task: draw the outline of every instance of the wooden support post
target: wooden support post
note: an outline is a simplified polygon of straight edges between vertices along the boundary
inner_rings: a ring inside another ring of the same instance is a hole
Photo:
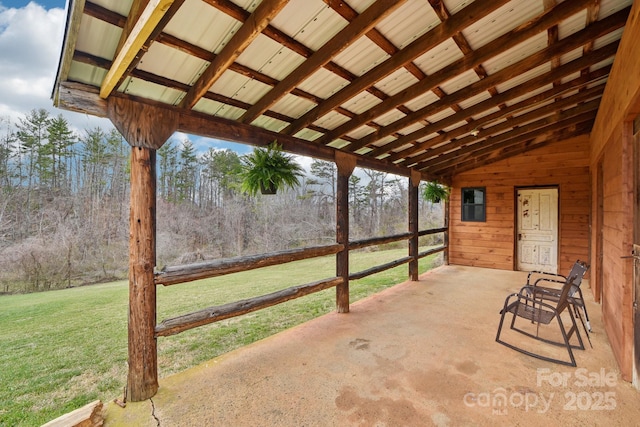
[[[412,235],[409,240],[408,254],[412,259],[409,263],[409,276],[411,281],[417,281],[419,276],[419,260],[418,256],[419,252],[419,246],[418,237],[419,227],[418,204],[420,177],[419,173],[413,173],[413,170],[409,180],[408,190],[409,192],[409,204],[408,208],[409,212],[408,225],[409,231]]]
[[[336,210],[336,243],[344,245],[344,249],[336,254],[336,276],[344,278],[344,282],[336,287],[336,308],[338,313],[349,313],[349,179],[356,165],[356,161],[355,156],[336,152],[335,158],[338,172],[337,183]]]
[[[443,227],[447,230],[444,231],[443,244],[445,246],[445,250],[443,252],[443,265],[449,265],[449,230],[450,202],[447,198],[444,202],[444,223]]]
[[[157,356],[157,348],[155,335],[156,317],[156,287],[154,279],[154,270],[156,262],[156,152],[173,133],[177,128],[178,116],[168,109],[141,104],[125,99],[109,98],[107,111],[109,118],[131,146],[130,220],[129,267],[129,298],[128,331],[129,368],[127,381],[126,398],[130,401],[141,401],[154,396],[158,389]]]
[[[127,383],[127,399],[131,401],[140,401],[152,397],[158,390],[157,363],[157,348],[155,335],[156,315],[156,289],[154,280],[156,220],[156,201],[155,150],[139,147],[132,147],[131,156],[130,233],[129,264],[129,304],[128,325],[129,369]]]

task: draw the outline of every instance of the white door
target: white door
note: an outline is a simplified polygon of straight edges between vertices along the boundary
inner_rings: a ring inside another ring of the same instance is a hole
[[[517,225],[517,269],[523,271],[537,270],[552,273],[557,273],[558,233],[558,191],[556,187],[546,189],[524,189],[518,190]]]

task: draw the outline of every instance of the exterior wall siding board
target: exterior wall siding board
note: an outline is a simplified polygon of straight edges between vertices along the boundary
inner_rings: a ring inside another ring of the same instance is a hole
[[[554,143],[536,150],[455,176],[452,181],[450,233],[450,263],[455,264],[512,270],[515,264],[515,187],[559,186],[559,250],[558,254],[559,272],[567,273],[577,259],[589,261],[590,182],[589,165],[590,148],[588,135]],[[483,223],[461,222],[461,187],[486,187],[486,204],[487,220]]]

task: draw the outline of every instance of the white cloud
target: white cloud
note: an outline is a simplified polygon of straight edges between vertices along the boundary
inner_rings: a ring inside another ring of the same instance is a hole
[[[51,95],[57,70],[66,20],[65,11],[59,7],[47,10],[37,3],[31,2],[21,8],[0,8],[0,81],[0,117],[8,118],[15,123],[33,109],[45,108],[52,116],[63,115],[75,130],[80,131],[98,126],[106,129],[111,127],[109,121],[55,108],[51,100]]]

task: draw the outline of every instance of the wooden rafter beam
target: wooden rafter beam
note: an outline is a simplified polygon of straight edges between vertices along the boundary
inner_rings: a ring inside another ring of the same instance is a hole
[[[128,68],[138,55],[141,49],[154,31],[169,8],[173,4],[174,0],[151,0],[144,9],[128,35],[120,50],[117,54],[101,85],[100,92],[100,96],[105,99],[109,96],[126,72]]]
[[[370,30],[379,22],[403,4],[407,0],[377,0],[360,15],[328,41],[317,51],[280,82],[270,91],[265,95],[239,119],[244,123],[250,123],[277,101],[287,94],[301,82],[307,78],[314,72],[332,60],[331,59],[344,50],[364,34]]]
[[[473,2],[448,20],[417,39],[395,55],[361,76],[317,106],[305,114],[285,129],[282,133],[294,134],[327,113],[368,88],[429,50],[451,37],[455,34],[498,8],[507,2],[506,0],[488,0],[481,2]]]
[[[557,141],[567,140],[573,138],[589,134],[593,126],[593,120],[588,120],[584,122],[576,124],[568,128],[553,132],[539,133],[526,140],[514,144],[488,153],[483,154],[471,159],[457,163],[453,166],[439,171],[439,175],[445,179],[454,175],[458,174],[509,158],[516,155],[525,153],[529,151],[543,147]]]
[[[586,29],[572,35],[555,44],[533,54],[493,74],[487,78],[471,84],[439,101],[426,106],[410,115],[404,117],[360,139],[354,144],[350,144],[346,150],[354,152],[391,134],[400,131],[421,119],[437,113],[448,107],[452,103],[456,103],[469,98],[487,90],[491,86],[510,79],[542,64],[549,62],[552,58],[566,54],[572,50],[582,46],[589,40],[595,37],[600,37],[625,25],[627,9],[621,12],[610,16]],[[363,117],[374,111],[379,115],[383,103],[358,116]],[[613,50],[609,56],[615,54],[617,43],[609,45]],[[350,125],[358,120],[352,119],[346,125]],[[335,129],[345,128],[344,124]],[[441,72],[451,72],[444,68]],[[563,5],[571,2],[563,2],[559,6]],[[320,142],[327,142],[323,137]],[[338,132],[342,133],[347,129],[343,129]],[[455,72],[452,77],[460,73]],[[481,52],[481,48],[475,52]],[[420,93],[420,90],[412,93]]]
[[[503,103],[527,94],[534,90],[552,83],[552,82],[576,72],[578,67],[595,63],[601,56],[591,60],[589,56],[584,59],[580,59],[578,63],[571,62],[562,67],[539,76],[526,83],[512,88],[500,94],[494,99],[488,99],[466,109],[458,115],[449,116],[429,126],[407,135],[399,140],[391,142],[379,148],[379,153],[388,152],[434,133],[437,129],[447,128],[461,121],[462,117],[481,114],[495,106],[496,102]],[[580,78],[571,80],[561,85],[517,103],[504,110],[493,113],[480,119],[472,126],[465,126],[460,129],[464,132],[459,134],[456,130],[428,140],[415,143],[413,147],[405,149],[393,154],[388,160],[395,161],[405,157],[404,164],[415,161],[410,156],[417,152],[427,150],[436,145],[464,134],[473,130],[481,130],[481,127],[493,120],[501,119],[507,114],[511,114],[545,100],[552,96],[560,95],[565,91],[606,77],[611,69],[609,65]],[[368,154],[376,156],[375,150]]]
[[[558,25],[554,25],[547,30],[547,41],[548,47],[558,42],[559,36],[559,32]],[[545,11],[553,9],[557,4],[557,0],[543,0],[543,3]],[[551,64],[552,69],[558,68],[561,64],[560,59],[561,58],[557,57],[552,59]],[[553,85],[559,85],[561,81],[555,81]]]
[[[352,157],[359,167],[369,168],[402,176],[411,176],[411,169],[399,166],[383,160],[363,158],[349,153],[343,153],[335,148],[316,144],[312,142],[246,124],[242,124],[235,121],[211,116],[201,113],[172,106],[159,102],[142,99],[117,92],[112,97],[124,98],[145,105],[149,105],[175,112],[179,114],[178,131],[190,134],[259,146],[267,146],[276,138],[285,151],[329,161],[334,161],[337,152],[345,156]],[[60,107],[72,111],[86,112],[99,117],[107,117],[108,111],[107,101],[99,97],[98,88],[81,83],[63,82],[60,85]],[[425,173],[421,173],[422,180],[428,180],[434,178]]]
[[[133,69],[129,76],[148,82],[179,91],[186,92],[189,90],[190,86],[184,83],[137,69]],[[76,50],[72,59],[77,62],[103,68],[108,71],[111,63],[109,60],[82,52]],[[251,105],[238,99],[211,92],[207,92],[204,97],[209,100],[236,107],[244,110],[249,109]],[[265,115],[283,122],[288,123],[292,122],[295,118],[273,111],[265,111]],[[315,99],[315,97],[300,90],[296,89],[296,95],[311,99]],[[326,133],[328,130],[319,126],[311,126],[310,129],[320,133]]]
[[[205,94],[211,87],[250,44],[267,26],[271,21],[290,0],[263,0],[249,18],[242,25],[207,68],[185,96],[180,104],[181,108],[191,109]]]
[[[462,32],[457,32],[452,38],[464,56],[472,55],[473,49]],[[428,0],[437,15],[441,21],[445,21],[451,18],[451,14],[442,0]],[[488,74],[482,64],[476,64],[473,68],[477,76],[481,79],[488,77]],[[488,91],[491,96],[496,96],[498,93],[496,86],[488,88]],[[461,111],[463,109],[457,104],[453,104],[451,107],[456,113]],[[443,92],[438,85],[436,93]],[[470,118],[466,118],[465,120],[470,123],[474,120]],[[498,108],[503,108],[507,105],[501,104]],[[439,96],[442,98],[445,96]]]
[[[344,124],[339,126],[330,133],[322,137],[319,142],[327,144],[361,126],[367,122],[388,112],[398,103],[404,103],[414,98],[417,93],[422,93],[457,76],[490,59],[507,49],[514,47],[549,27],[583,9],[585,4],[588,0],[578,0],[570,2],[564,2],[551,12],[545,13],[531,20],[478,49],[471,54],[434,73],[426,79],[407,88]],[[434,114],[428,106],[387,126],[381,130],[368,135],[357,143],[349,146],[348,150],[353,152],[393,133],[397,132],[419,120]],[[522,69],[517,69],[517,63],[476,83],[474,87],[483,87],[478,93],[485,91],[503,81],[505,74],[529,70],[524,66],[524,62],[520,61]],[[433,104],[441,105],[446,108],[453,103],[457,103],[467,98],[464,88]],[[535,59],[543,61],[539,53],[522,61]],[[454,101],[453,96],[459,97]]]
[[[439,156],[431,160],[419,164],[415,167],[420,170],[427,170],[436,174],[443,170],[471,157],[475,157],[482,154],[513,145],[519,142],[533,138],[542,133],[553,132],[567,128],[579,123],[595,119],[600,100],[596,100],[599,102],[592,102],[567,110],[556,115],[542,119],[497,136],[485,140],[469,146],[461,148],[445,155]]]
[[[421,162],[423,162],[458,148],[477,142],[478,138],[490,136],[493,131],[489,129],[485,132],[483,128],[476,136],[472,134],[459,139],[453,140],[451,142],[430,148],[411,157],[407,157],[402,161],[396,164],[412,167]],[[549,90],[545,96],[547,98],[557,95],[558,87],[554,87]],[[394,161],[393,156],[390,156],[385,160]],[[584,79],[585,75],[575,80],[577,81]],[[543,98],[539,98],[541,103],[544,99]],[[514,118],[509,119],[513,120]]]
[[[416,168],[420,170],[427,169],[433,170],[456,163],[462,158],[474,156],[513,144],[516,139],[528,139],[530,135],[543,132],[555,131],[570,127],[577,123],[589,120],[594,119],[600,102],[600,98],[586,103],[546,117],[516,128],[504,133],[487,138],[483,140],[457,149],[443,155],[438,156],[427,161],[419,163]]]
[[[587,9],[586,26],[588,26],[594,23],[598,20],[599,12],[600,12],[601,0],[593,0],[592,5]],[[594,46],[594,41],[591,41],[585,45],[583,49],[583,55],[593,50]],[[582,70],[582,74],[586,74],[590,71],[587,69]]]
[[[134,0],[132,4],[128,15],[124,24],[122,33],[115,52],[119,52],[123,47],[132,31],[148,4],[150,0]]]
[[[428,151],[423,155],[413,159],[410,164],[421,168],[422,165],[431,165],[452,159],[466,152],[470,152],[487,145],[496,143],[508,138],[546,126],[561,116],[565,117],[569,114],[576,115],[586,111],[591,111],[599,106],[603,88],[599,86],[598,91],[594,91],[585,96],[583,94],[570,97],[558,102],[564,107],[574,107],[567,112],[562,113],[551,108],[544,107],[510,119],[485,130],[476,136],[470,135],[466,137]],[[576,108],[575,104],[594,97],[599,97]]]
[[[480,119],[472,124],[465,125],[446,134],[429,140],[430,146],[442,145],[427,150],[419,156],[409,157],[403,164],[408,166],[434,157],[446,152],[478,141],[514,127],[545,116],[578,103],[585,102],[594,97],[600,97],[604,89],[604,82],[576,95],[565,98],[561,98],[555,102],[535,109],[531,111],[514,117],[514,113],[527,107],[535,106],[527,99],[486,117]],[[550,96],[559,96],[560,92],[555,87],[547,91],[547,96],[537,98],[538,103],[547,101]],[[453,139],[469,132],[468,127],[483,125],[475,135],[471,134],[459,139]],[[390,156],[387,160],[394,161]],[[491,126],[490,123],[499,122]],[[503,119],[508,116],[507,120]]]

